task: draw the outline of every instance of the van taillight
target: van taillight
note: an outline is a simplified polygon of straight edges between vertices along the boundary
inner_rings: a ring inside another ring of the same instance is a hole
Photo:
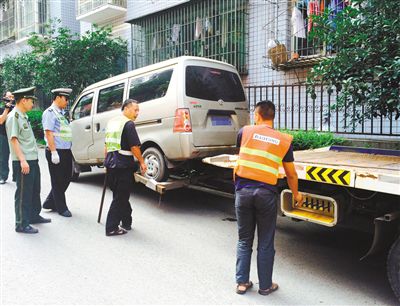
[[[174,124],[173,132],[192,132],[192,128],[191,124],[190,113],[189,109],[183,108],[181,108],[176,110]]]

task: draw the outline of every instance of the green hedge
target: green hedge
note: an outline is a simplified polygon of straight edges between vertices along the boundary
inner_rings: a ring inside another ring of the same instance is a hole
[[[28,119],[32,127],[35,137],[37,140],[41,140],[44,138],[44,134],[42,124],[42,117],[43,111],[39,109],[35,109],[28,112],[27,111]]]
[[[310,131],[296,131],[282,130],[282,132],[289,134],[293,136],[293,150],[303,150],[319,148],[334,145],[340,145],[344,143],[345,139],[334,135],[333,133],[325,132],[317,132],[312,130]]]

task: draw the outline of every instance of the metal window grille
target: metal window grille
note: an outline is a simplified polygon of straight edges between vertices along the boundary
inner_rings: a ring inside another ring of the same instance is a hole
[[[247,30],[248,26],[248,0],[199,0],[186,3],[168,10],[132,21],[132,58],[133,68],[138,68],[172,58],[184,55],[199,56],[227,62],[235,66],[241,74],[246,74],[248,70]]]

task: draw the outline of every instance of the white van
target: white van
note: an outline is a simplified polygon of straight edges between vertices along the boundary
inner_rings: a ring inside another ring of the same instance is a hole
[[[148,169],[147,176],[158,181],[164,181],[168,176],[170,169],[182,166],[182,162],[218,154],[235,152],[236,137],[239,129],[248,123],[249,117],[248,105],[240,78],[234,66],[221,62],[204,58],[183,56],[148,66],[101,81],[85,88],[71,108],[70,116],[72,131],[72,151],[75,161],[75,171],[88,169],[88,166],[101,165],[104,160],[104,150],[105,128],[109,119],[120,113],[120,106],[125,99],[130,98],[139,101],[139,115],[135,122],[142,145],[141,147]]]

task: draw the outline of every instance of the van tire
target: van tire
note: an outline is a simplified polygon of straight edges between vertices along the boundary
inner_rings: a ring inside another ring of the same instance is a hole
[[[400,302],[400,236],[393,244],[389,252],[387,259],[387,273],[389,281],[394,293],[399,300]]]
[[[143,153],[143,157],[145,162],[147,166],[147,171],[145,175],[145,177],[153,179],[159,182],[161,182],[167,180],[168,176],[168,169],[163,155],[158,148],[152,147],[148,147]]]

